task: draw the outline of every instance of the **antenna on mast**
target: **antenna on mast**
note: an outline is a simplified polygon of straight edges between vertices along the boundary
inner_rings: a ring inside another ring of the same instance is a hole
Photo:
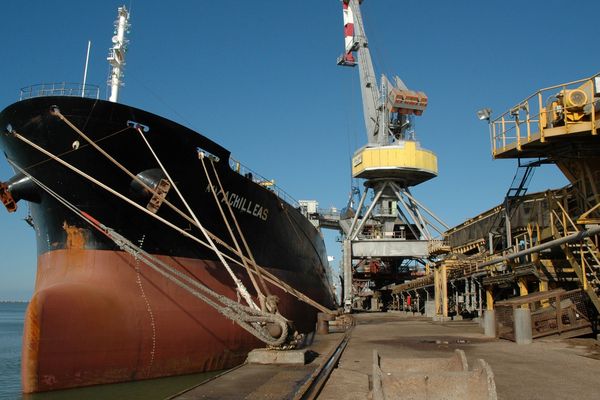
[[[83,82],[81,94],[81,97],[84,97],[86,91],[85,89],[86,85],[88,68],[89,60],[91,45],[91,41],[88,41],[86,56],[85,66],[84,69]]]
[[[125,36],[130,26],[129,21],[129,12],[124,5],[118,8],[117,19],[115,22],[115,34],[112,38],[113,45],[109,50],[109,55],[107,59],[111,67],[108,83],[110,86],[110,94],[109,101],[113,102],[117,102],[119,89],[123,84],[122,80],[125,63],[125,57],[127,49],[128,41]]]

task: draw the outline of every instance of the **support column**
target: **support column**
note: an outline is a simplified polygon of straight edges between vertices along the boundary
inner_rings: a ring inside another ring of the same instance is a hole
[[[464,299],[463,297],[464,303],[464,308],[468,311],[470,311],[470,295],[469,278],[465,276],[464,281]]]
[[[440,268],[434,268],[434,294],[435,312],[435,316],[441,316],[443,313],[442,308],[442,304],[441,281]]]
[[[486,289],[486,310],[494,310],[493,288],[492,286],[487,286]]]
[[[441,267],[440,274],[440,278],[442,293],[441,292],[442,298],[442,316],[445,318],[449,317],[448,316],[448,302],[447,279],[447,269],[446,265],[442,265]]]
[[[538,264],[540,260],[539,258],[539,254],[538,252],[534,252],[530,254],[531,260],[531,262],[537,265]]]
[[[519,278],[518,280],[518,284],[520,295],[521,296],[525,296],[529,294],[527,286],[527,281],[523,278]]]
[[[347,239],[343,241],[343,259],[344,291],[344,308],[346,312],[350,312],[352,307],[352,268],[351,241]]]
[[[515,340],[517,344],[532,344],[532,334],[531,313],[529,308],[516,308],[513,310],[514,328]]]
[[[426,317],[433,318],[436,316],[436,308],[434,300],[432,300],[428,289],[426,288],[422,288],[425,292],[425,309],[424,307],[425,315]]]
[[[475,278],[471,276],[470,281],[470,287],[471,295],[470,307],[469,311],[473,313],[476,309],[477,300],[476,289]]]
[[[479,281],[475,280],[476,284],[477,282],[478,290],[478,315],[481,319],[483,316],[483,304],[482,289],[482,285]]]
[[[540,280],[539,283],[539,290],[540,292],[544,292],[548,291],[548,281],[542,280]],[[544,299],[546,300],[541,300],[541,304],[543,308],[549,307],[550,305],[550,303],[548,299]]]
[[[434,268],[434,291],[435,313],[434,317],[436,320],[445,319],[448,317],[448,313],[447,272],[446,266],[443,264]]]
[[[506,237],[506,247],[509,248],[512,246],[512,237],[510,216],[509,207],[509,203],[508,198],[507,196],[504,206],[505,221]]]
[[[419,295],[418,290],[415,290],[415,299],[416,311],[419,315],[420,313],[420,293]]]
[[[457,317],[459,314],[459,301],[458,297],[459,297],[458,293],[458,289],[456,285],[455,286],[455,281],[451,281],[451,286],[453,291],[454,303],[454,311]]]
[[[487,286],[486,289],[486,309],[484,313],[484,332],[485,336],[492,337],[496,337],[496,320],[494,307],[493,290],[493,286]]]
[[[527,281],[523,278],[519,278],[517,282],[518,283],[519,291],[520,296],[525,296],[529,294],[527,286]],[[523,308],[529,308],[529,306],[528,304],[524,304],[520,307]]]

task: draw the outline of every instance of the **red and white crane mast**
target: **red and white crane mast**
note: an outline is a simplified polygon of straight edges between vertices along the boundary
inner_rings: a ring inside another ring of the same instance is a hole
[[[367,260],[377,260],[380,266],[387,266],[388,270],[400,270],[402,266],[413,261],[420,261],[423,265],[430,256],[429,248],[436,232],[441,235],[448,227],[411,194],[410,188],[437,176],[437,156],[432,152],[422,148],[415,138],[411,117],[421,115],[427,106],[427,96],[422,92],[410,91],[398,76],[391,82],[382,74],[379,85],[376,78],[360,8],[361,0],[342,0],[345,42],[344,52],[338,59],[338,65],[354,67],[358,65],[367,143],[356,151],[352,159],[352,178],[364,179],[364,189],[356,210],[348,220],[340,220],[340,229],[343,234],[344,301],[346,308],[351,307],[355,300],[352,286],[353,274],[364,272]],[[369,192],[373,193],[370,206],[365,205]],[[381,280],[373,286],[384,285],[390,284]]]
[[[360,75],[361,94],[363,101],[363,110],[365,121],[368,143],[371,144],[381,143],[381,139],[378,139],[380,120],[379,122],[380,114],[377,109],[381,102],[381,98],[368,45],[361,14],[358,0],[342,0],[343,9],[345,44],[345,52],[338,60],[338,64],[344,66],[355,66],[357,63],[353,53],[357,52]]]

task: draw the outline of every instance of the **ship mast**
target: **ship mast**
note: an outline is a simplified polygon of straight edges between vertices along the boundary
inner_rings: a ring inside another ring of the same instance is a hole
[[[110,86],[110,92],[109,101],[113,102],[117,102],[119,89],[123,84],[122,80],[125,63],[125,57],[127,50],[128,40],[124,37],[130,27],[129,20],[129,12],[125,6],[123,6],[118,8],[117,18],[115,22],[115,34],[112,38],[113,45],[109,50],[109,55],[107,58],[111,67],[108,83]]]

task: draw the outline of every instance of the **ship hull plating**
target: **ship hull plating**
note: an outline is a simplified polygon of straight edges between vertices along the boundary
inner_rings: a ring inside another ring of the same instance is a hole
[[[154,187],[164,175],[140,136],[139,127],[197,217],[207,229],[232,246],[198,154],[199,150],[216,157],[215,170],[208,164],[214,185],[217,175],[225,188],[218,199],[223,204],[228,200],[258,264],[322,304],[331,307],[333,302],[325,268],[326,258],[321,236],[295,208],[255,181],[253,177],[239,174],[229,166],[229,152],[205,137],[168,120],[131,107],[95,100],[65,97],[43,97],[15,103],[0,113],[0,127],[7,127],[0,137],[0,145],[18,174],[21,168],[55,192],[54,196],[44,189],[21,180],[21,198],[28,201],[37,239],[38,265],[35,290],[26,315],[22,364],[23,391],[33,392],[223,369],[241,363],[250,349],[260,345],[258,340],[199,300],[124,251],[58,200],[63,200],[91,216],[154,256],[231,299],[239,299],[233,283],[213,251],[185,236],[144,212],[152,197],[142,186],[85,141],[80,134],[57,116],[57,110],[135,176]],[[302,332],[312,331],[316,318],[316,310],[271,285],[270,290],[280,298],[279,309]],[[167,205],[159,203],[155,214],[194,236],[203,239],[199,229]],[[137,204],[132,205],[18,138],[17,133]],[[180,198],[171,189],[165,198],[181,211],[186,210]],[[232,263],[235,272],[256,296],[243,269]]]

